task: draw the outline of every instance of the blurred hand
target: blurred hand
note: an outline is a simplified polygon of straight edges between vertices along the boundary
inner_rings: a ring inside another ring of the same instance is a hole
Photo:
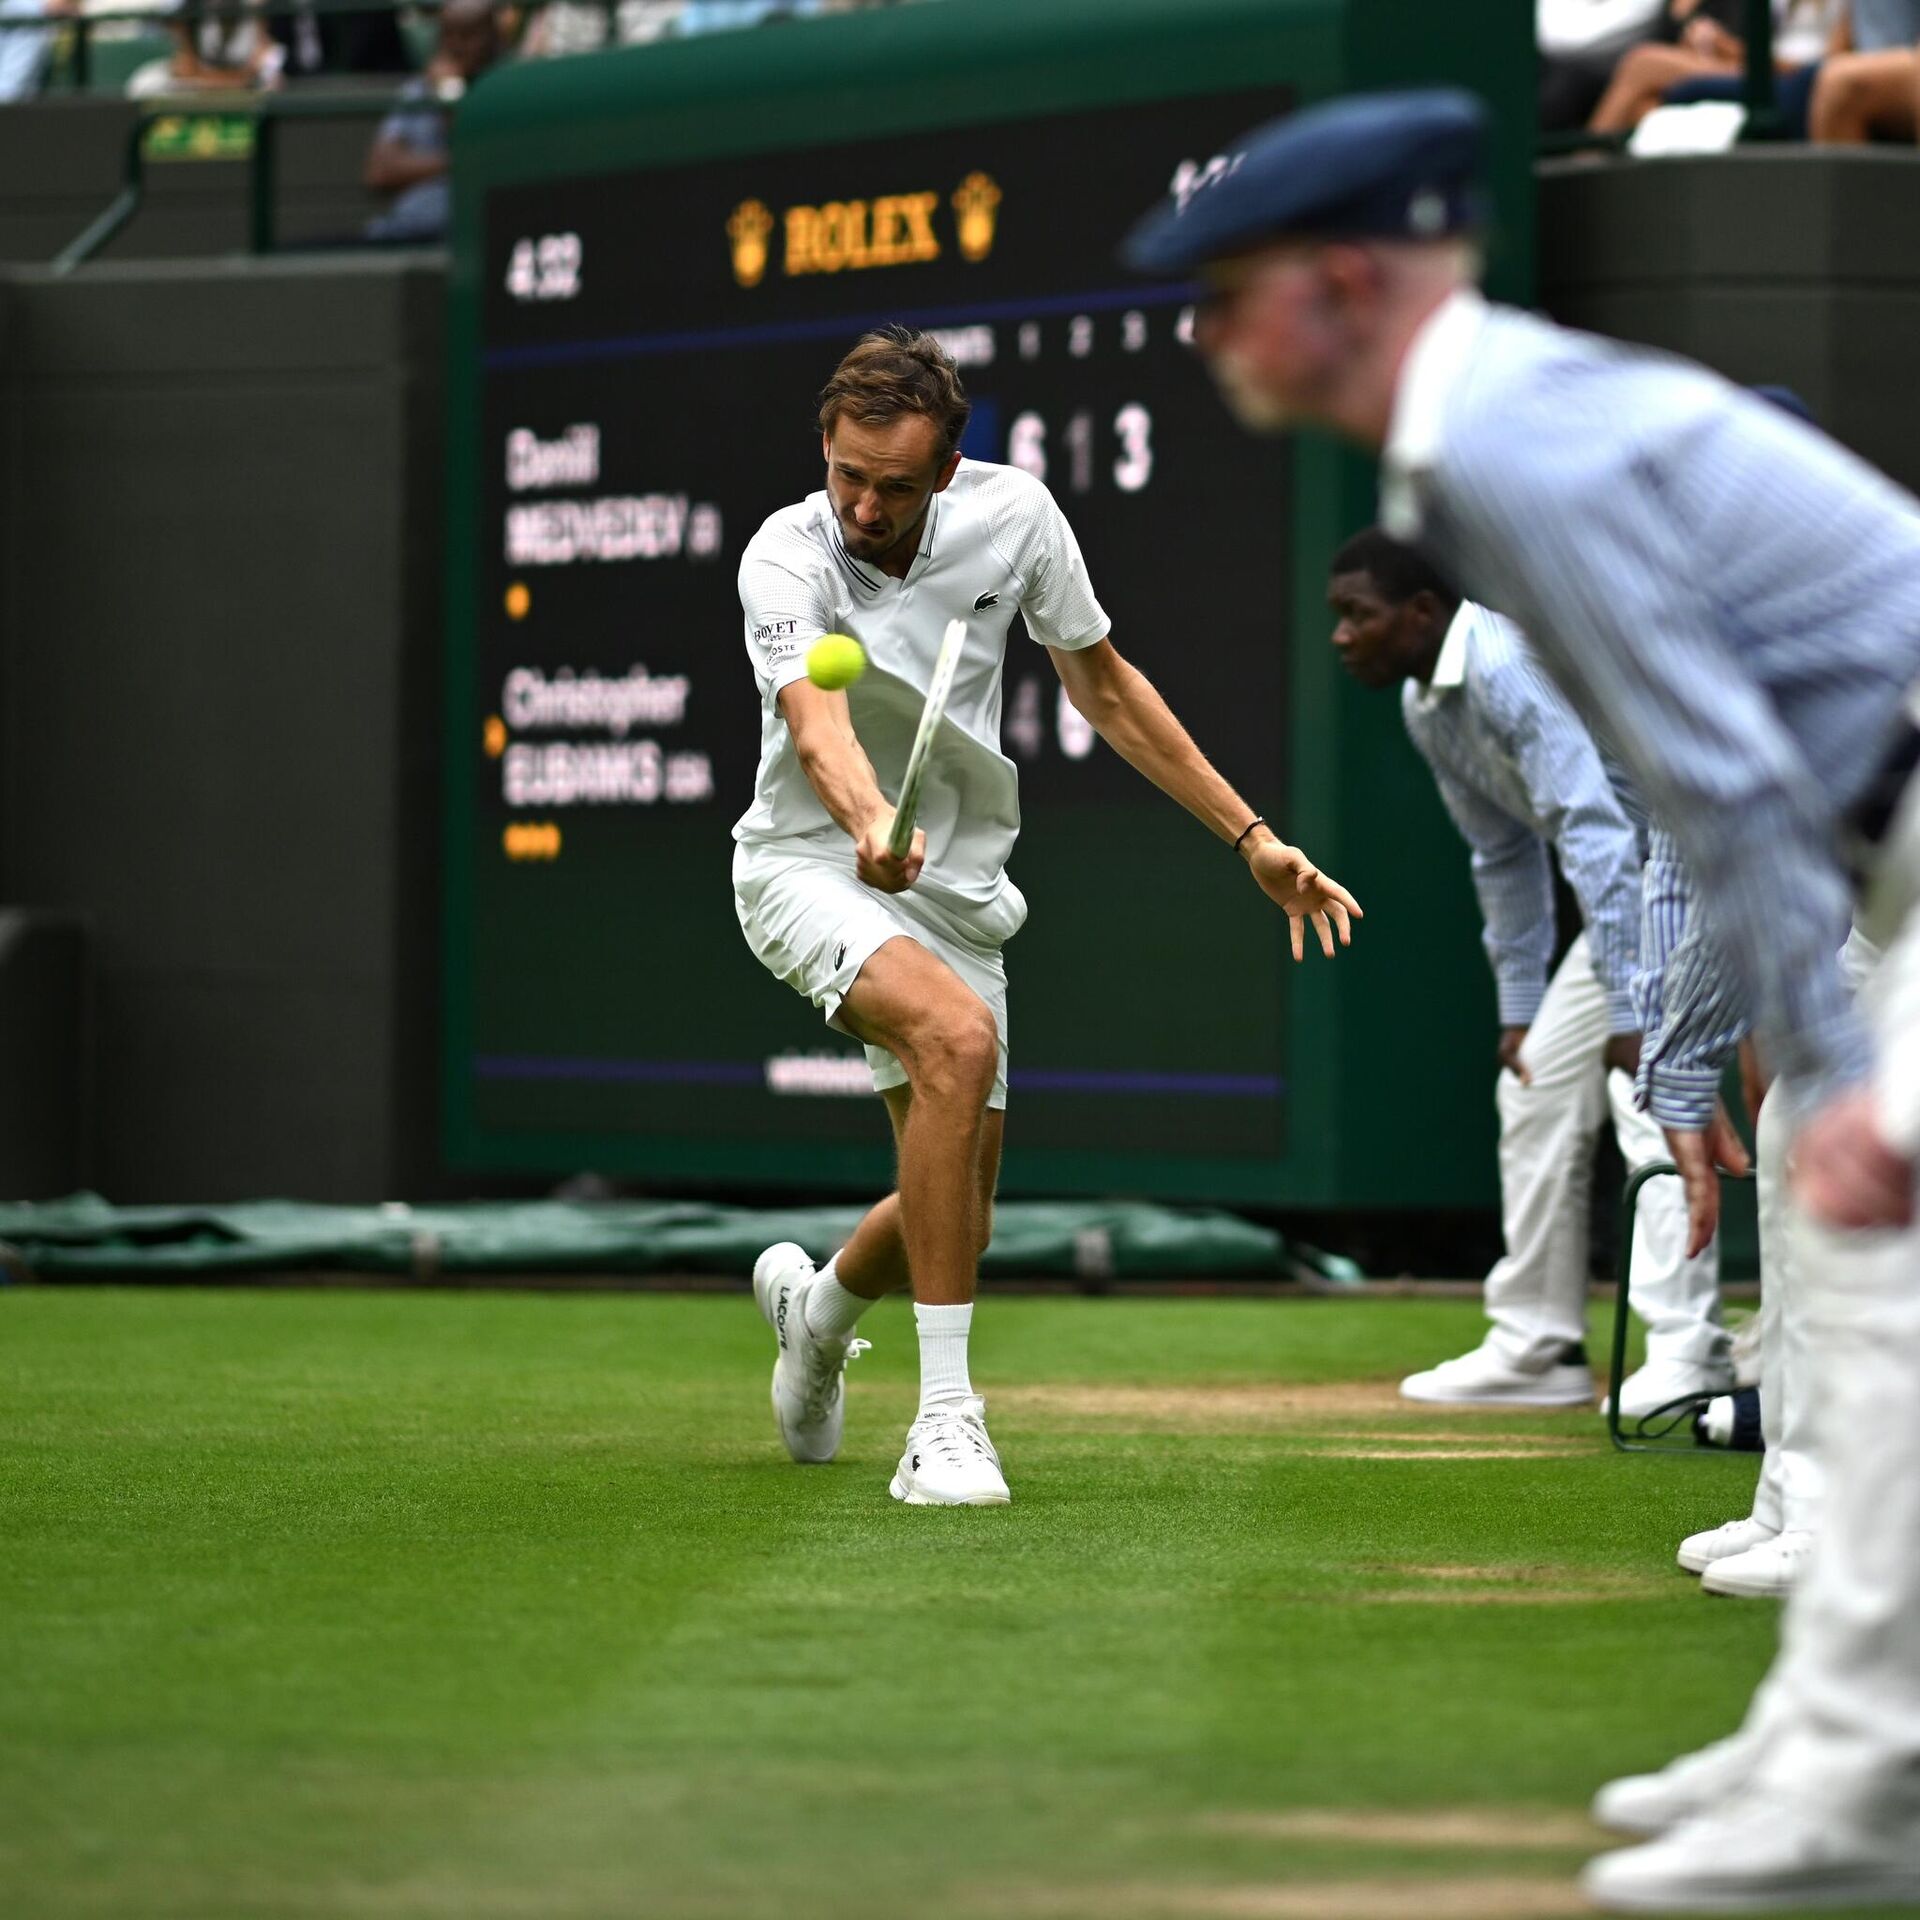
[[[1751,1172],[1751,1159],[1723,1104],[1717,1101],[1714,1115],[1705,1131],[1664,1128],[1669,1151],[1682,1178],[1687,1202],[1689,1225],[1687,1258],[1699,1254],[1713,1238],[1720,1220],[1720,1170],[1742,1177]]]
[[[1801,1126],[1792,1151],[1791,1176],[1796,1195],[1812,1217],[1831,1228],[1852,1229],[1904,1226],[1914,1218],[1914,1166],[1886,1142],[1871,1091],[1862,1087],[1833,1098]]]
[[[1606,1070],[1623,1072],[1630,1081],[1637,1076],[1641,1054],[1642,1036],[1636,1033],[1610,1035],[1603,1053],[1603,1062]]]
[[[862,882],[884,893],[902,893],[916,882],[924,865],[926,853],[926,838],[923,830],[914,830],[907,855],[897,859],[891,852],[888,844],[894,821],[893,809],[885,809],[869,824],[856,843],[856,872]]]
[[[1737,65],[1744,59],[1744,43],[1737,37],[1711,18],[1697,17],[1688,21],[1681,34],[1679,44],[1688,50],[1717,63]]]
[[[1259,887],[1289,915],[1292,956],[1296,963],[1305,957],[1305,926],[1311,921],[1324,956],[1334,958],[1336,930],[1340,946],[1350,945],[1351,920],[1365,917],[1360,906],[1344,887],[1319,871],[1303,851],[1267,834],[1249,847],[1245,856]]]
[[[1530,1031],[1526,1024],[1502,1027],[1497,1049],[1497,1061],[1500,1069],[1514,1073],[1523,1085],[1531,1085],[1531,1074],[1522,1057],[1522,1049]]]

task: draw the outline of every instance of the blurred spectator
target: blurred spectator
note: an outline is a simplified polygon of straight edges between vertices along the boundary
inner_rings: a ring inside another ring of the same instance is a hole
[[[1813,86],[1808,131],[1813,141],[1830,144],[1863,144],[1873,140],[1914,141],[1920,118],[1920,60],[1915,43],[1920,40],[1920,0],[1849,0],[1834,49],[1823,63]]]
[[[852,9],[878,0],[617,0],[612,10],[614,43],[623,46],[734,29]],[[521,49],[529,57],[550,57],[597,50],[607,45],[609,8],[598,0],[552,0],[531,23]]]
[[[609,10],[600,0],[554,0],[535,14],[520,47],[525,58],[555,57],[599,50],[608,44]],[[686,0],[618,0],[613,10],[613,43],[624,46],[646,44],[677,34]]]
[[[786,17],[810,17],[828,10],[824,0],[686,0],[679,31],[688,35],[743,28]]]
[[[1628,132],[1658,105],[1696,100],[1738,98],[1744,80],[1745,42],[1703,5],[1688,7],[1676,0],[1671,12],[1683,23],[1676,43],[1633,47],[1621,60],[1588,124],[1594,132]],[[1773,0],[1775,67],[1781,78],[1776,101],[1791,132],[1803,130],[1813,76],[1836,31],[1837,0]]]
[[[1621,57],[1632,47],[1655,36],[1660,29],[1665,11],[1664,0],[1536,0],[1536,38],[1539,55],[1539,102],[1541,130],[1553,133],[1582,127],[1598,103]]]
[[[447,108],[500,58],[503,47],[502,29],[490,0],[447,0],[440,14],[436,49],[424,75],[402,90],[401,105],[380,125],[369,151],[363,178],[369,189],[396,195],[386,211],[367,224],[366,238],[384,242],[422,245],[444,239],[449,225],[450,200]]]
[[[52,52],[57,30],[41,23],[78,12],[77,0],[0,0],[0,104],[31,98],[41,90]]]
[[[417,64],[408,49],[393,5],[353,12],[307,8],[270,18],[269,29],[282,50],[284,72],[288,78],[304,78],[320,74],[410,74]]]
[[[198,10],[188,21],[168,26],[176,45],[172,55],[137,68],[126,84],[127,95],[137,98],[271,86],[277,83],[283,54],[262,20],[236,3]]]

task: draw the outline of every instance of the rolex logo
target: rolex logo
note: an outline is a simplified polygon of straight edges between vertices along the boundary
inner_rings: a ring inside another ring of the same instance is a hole
[[[738,205],[726,225],[732,248],[733,270],[737,283],[743,287],[753,287],[762,280],[768,261],[768,238],[774,226],[774,219],[769,209],[759,200],[749,198]]]
[[[970,262],[982,262],[992,250],[996,230],[997,210],[1003,195],[994,180],[984,172],[976,171],[967,176],[951,198],[958,218],[958,238],[963,257]]]

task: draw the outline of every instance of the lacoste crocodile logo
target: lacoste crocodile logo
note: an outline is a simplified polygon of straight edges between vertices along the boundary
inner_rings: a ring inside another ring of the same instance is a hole
[[[989,591],[979,595],[973,604],[973,610],[979,612],[998,604],[999,596],[997,592]]]

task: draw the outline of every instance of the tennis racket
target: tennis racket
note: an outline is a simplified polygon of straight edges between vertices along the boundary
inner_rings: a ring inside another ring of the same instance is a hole
[[[936,659],[931,682],[907,764],[889,840],[889,851],[896,860],[905,857],[911,845],[918,802],[934,739],[944,715],[955,674],[966,641],[967,623],[958,617],[947,624]]]

